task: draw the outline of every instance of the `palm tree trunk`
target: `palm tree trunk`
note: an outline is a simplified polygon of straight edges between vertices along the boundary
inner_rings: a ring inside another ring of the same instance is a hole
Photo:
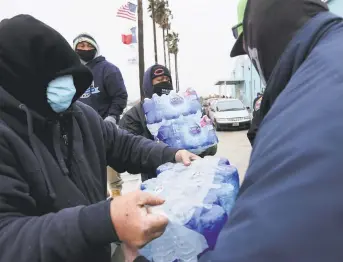
[[[174,54],[175,64],[175,78],[176,88],[176,92],[179,92],[179,85],[178,72],[178,68],[177,57],[177,53]]]
[[[172,74],[171,61],[171,56],[169,50],[169,40],[167,43],[168,60],[169,68],[168,66],[170,73],[171,74]],[[170,1],[166,0],[166,6],[169,7],[169,2]],[[167,35],[169,35],[169,25],[167,28]]]
[[[168,60],[169,68],[168,66],[170,73],[171,74],[172,74],[171,61],[171,55],[169,49],[169,40],[167,43],[168,49],[167,47],[168,56]],[[169,35],[169,29],[167,29],[167,35]]]
[[[152,13],[153,29],[154,45],[155,61],[156,65],[158,62],[157,45],[156,32],[155,14],[155,5],[154,0],[151,1]]]
[[[162,29],[163,35],[163,44],[164,58],[164,63],[165,67],[167,67],[167,63],[166,50],[166,45],[165,41],[166,43],[165,38],[165,30],[164,28]]]
[[[143,83],[143,79],[145,71],[144,51],[144,38],[143,19],[143,11],[142,0],[138,0],[137,5],[138,3],[138,45],[139,67],[140,93],[141,98],[142,102],[144,98]]]

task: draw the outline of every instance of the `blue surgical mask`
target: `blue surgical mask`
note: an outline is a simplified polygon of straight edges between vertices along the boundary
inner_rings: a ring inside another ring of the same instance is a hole
[[[47,91],[47,99],[49,104],[54,112],[59,113],[66,111],[70,106],[74,97],[76,90],[74,83],[73,78],[70,74],[66,76],[62,76],[57,78],[53,80],[48,84]]]

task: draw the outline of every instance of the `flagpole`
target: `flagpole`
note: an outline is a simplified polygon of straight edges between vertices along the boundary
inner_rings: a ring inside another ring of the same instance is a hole
[[[139,74],[140,94],[141,100],[142,102],[144,98],[143,83],[143,79],[145,71],[144,49],[144,38],[143,19],[143,7],[142,0],[137,0],[138,6],[138,46],[139,66]]]

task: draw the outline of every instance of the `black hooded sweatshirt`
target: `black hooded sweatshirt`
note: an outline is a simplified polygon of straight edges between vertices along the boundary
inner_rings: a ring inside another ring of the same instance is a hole
[[[143,108],[143,100],[130,109],[131,110],[127,111],[119,122],[119,127],[128,131],[133,134],[143,136],[149,139],[154,140],[154,138],[147,127],[146,119],[145,114]],[[154,92],[154,88],[152,82],[152,71],[157,65],[155,65],[149,68],[148,68],[144,75],[143,88],[145,98],[152,98]],[[215,155],[217,151],[217,146],[213,146],[201,154],[200,157],[203,157],[209,155]],[[142,181],[144,181],[156,177],[156,173],[154,172],[149,174],[143,173],[141,175]],[[164,67],[164,69],[170,75],[169,70]],[[157,66],[163,67],[159,65]]]
[[[64,75],[72,75],[77,90],[74,101],[80,97],[92,82],[92,75],[88,69],[81,64],[78,57],[63,37],[50,27],[28,15],[20,15],[0,23],[0,248],[0,261],[8,262],[12,261],[49,262],[61,261],[84,262],[110,262],[110,243],[118,240],[110,216],[110,201],[106,201],[106,166],[109,165],[119,172],[128,171],[132,173],[150,172],[163,163],[174,160],[176,150],[167,147],[117,129],[114,124],[103,121],[95,111],[86,105],[76,102],[64,113],[59,115],[53,112],[47,102],[46,91],[48,83],[56,77]]]
[[[252,145],[261,122],[268,112],[271,106],[285,87],[285,85],[274,86],[273,72],[282,54],[294,36],[308,21],[319,13],[328,11],[327,5],[320,0],[256,0],[247,2],[243,23],[244,31],[244,39],[245,49],[248,54],[266,87],[260,108],[255,115],[248,133],[248,137]],[[314,39],[313,47],[316,43]],[[264,18],[268,15],[268,19]]]

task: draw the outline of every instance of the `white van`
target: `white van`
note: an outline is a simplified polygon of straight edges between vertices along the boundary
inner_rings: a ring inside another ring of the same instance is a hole
[[[224,128],[242,128],[249,129],[251,122],[251,117],[247,109],[240,100],[236,99],[220,99],[211,104],[209,112],[209,117],[213,122],[215,126],[217,131],[219,131]]]

